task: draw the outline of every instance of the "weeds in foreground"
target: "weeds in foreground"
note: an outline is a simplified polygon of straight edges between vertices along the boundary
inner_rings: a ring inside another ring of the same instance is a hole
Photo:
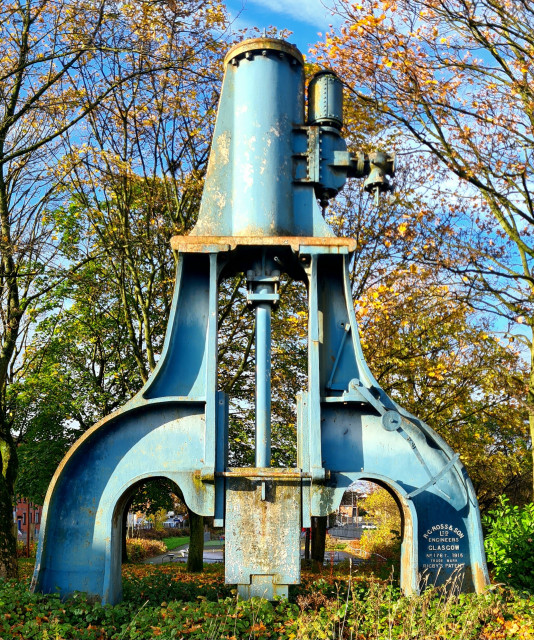
[[[458,588],[428,588],[420,596],[404,597],[392,580],[382,580],[349,571],[317,574],[303,573],[302,584],[290,591],[290,598],[272,603],[259,599],[239,601],[230,586],[224,584],[223,567],[207,566],[204,575],[188,575],[183,566],[175,564],[161,565],[126,565],[123,574],[125,600],[114,607],[94,604],[81,593],[63,603],[58,597],[29,593],[27,576],[17,582],[0,583],[0,639],[109,640],[160,639],[229,640],[486,640],[534,640],[534,595],[497,586],[480,595],[457,593]],[[21,563],[25,577],[30,573],[30,563]]]
[[[308,588],[316,589],[296,597],[301,611],[296,621],[295,637],[299,640],[314,640],[318,638],[361,640],[534,640],[534,596],[526,592],[520,592],[498,586],[489,589],[483,594],[461,594],[461,574],[456,574],[442,587],[427,586],[419,596],[403,597],[393,580],[365,579],[350,575],[344,580],[336,579],[336,593],[332,593],[332,588],[322,579],[308,584]]]

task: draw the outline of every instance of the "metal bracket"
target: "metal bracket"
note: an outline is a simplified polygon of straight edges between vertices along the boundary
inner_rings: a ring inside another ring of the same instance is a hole
[[[247,292],[247,303],[249,304],[267,302],[274,304],[278,303],[280,299],[279,293],[255,293]]]
[[[332,389],[332,385],[334,376],[336,371],[347,336],[351,329],[350,323],[348,321],[344,326],[344,332],[342,336],[335,360],[334,362],[329,380],[326,386],[327,389]]]
[[[436,482],[450,470],[461,456],[459,454],[455,454],[443,468],[436,474],[426,483],[422,486],[408,494],[406,497],[410,499],[421,493],[431,486],[436,484]]]
[[[363,402],[372,406],[380,415],[384,415],[389,410],[378,399],[373,396],[369,389],[362,384],[360,380],[356,379],[352,379],[349,384],[349,390],[343,394],[343,401],[356,401]]]
[[[271,468],[273,467],[259,468],[253,467],[251,468],[235,468],[220,472],[215,472],[215,477],[242,478],[277,479],[311,479],[315,481],[326,480],[330,479],[330,471],[322,469],[320,474],[316,474],[308,472],[304,472],[300,469],[286,468]]]

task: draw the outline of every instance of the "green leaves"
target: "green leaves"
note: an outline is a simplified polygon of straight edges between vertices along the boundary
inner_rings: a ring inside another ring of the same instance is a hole
[[[256,598],[248,601],[237,601],[233,586],[224,584],[222,566],[209,565],[202,575],[188,574],[181,565],[173,563],[162,565],[127,565],[123,567],[125,601],[115,606],[101,606],[80,593],[63,602],[55,595],[30,594],[27,580],[0,582],[0,637],[24,640],[31,638],[62,640],[112,640],[189,638],[203,640],[312,640],[319,638],[374,640],[420,640],[531,640],[534,628],[534,596],[496,587],[481,595],[447,593],[446,589],[428,589],[419,596],[403,597],[390,580],[380,580],[353,572],[351,576],[342,571],[319,577],[304,573],[303,583],[290,592],[290,599],[271,602]]]
[[[485,548],[488,561],[492,566],[494,575],[497,580],[521,589],[526,589],[534,593],[534,503],[527,504],[522,507],[511,505],[509,499],[505,496],[501,496],[498,506],[490,511],[483,519],[483,524],[487,530],[485,538]]]

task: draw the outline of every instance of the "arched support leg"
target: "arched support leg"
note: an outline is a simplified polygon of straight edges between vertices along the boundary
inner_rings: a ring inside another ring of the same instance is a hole
[[[154,405],[142,412],[134,410],[106,423],[96,430],[74,450],[56,479],[48,495],[46,516],[43,520],[33,585],[36,590],[47,592],[59,590],[62,596],[67,596],[76,591],[83,591],[106,602],[117,602],[120,598],[120,589],[115,578],[120,574],[120,532],[123,503],[131,487],[141,480],[159,476],[167,478],[179,486],[189,508],[200,515],[214,515],[214,480],[203,481],[200,469],[194,469],[175,471],[177,450],[194,466],[199,460],[198,446],[202,441],[200,431],[205,426],[203,405],[186,405],[170,403],[166,406]],[[115,437],[120,429],[120,438]],[[197,433],[198,439],[190,436]]]
[[[60,592],[63,597],[80,590],[105,602],[119,602],[121,595],[120,573],[121,553],[121,518],[131,487],[144,478],[166,477],[179,486],[189,509],[200,515],[214,515],[214,475],[216,460],[215,441],[220,419],[217,409],[217,307],[218,273],[217,253],[181,255],[178,262],[175,292],[163,353],[155,371],[145,386],[123,407],[89,429],[74,445],[63,460],[52,481],[45,502],[32,587],[41,592]]]
[[[455,583],[466,591],[482,591],[489,582],[484,553],[480,518],[476,496],[466,471],[459,459],[437,433],[393,402],[378,385],[364,360],[359,340],[348,274],[348,256],[317,253],[311,255],[307,269],[309,296],[309,391],[299,399],[298,420],[299,466],[318,481],[303,487],[303,518],[305,523],[313,516],[327,515],[338,508],[343,493],[350,483],[363,478],[374,479],[390,489],[400,506],[404,519],[404,539],[401,571],[403,588],[408,594],[417,590],[419,582],[438,585]]]

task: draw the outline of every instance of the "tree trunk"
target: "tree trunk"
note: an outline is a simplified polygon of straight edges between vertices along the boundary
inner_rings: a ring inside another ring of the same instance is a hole
[[[3,333],[0,337],[0,578],[17,578],[18,566],[16,556],[16,540],[13,529],[14,486],[18,469],[18,461],[16,447],[11,434],[6,405],[6,394],[9,375],[9,366],[15,352],[17,339],[19,334],[22,312],[20,306],[16,266],[13,259],[13,244],[11,240],[11,232],[8,202],[8,189],[4,177],[4,165],[0,169],[0,271],[2,275],[2,323]]]
[[[14,534],[13,519],[14,495],[14,482],[16,477],[17,461],[16,448],[9,432],[3,433],[0,429],[0,468],[2,472],[0,476],[0,578],[7,579],[16,578],[18,574],[18,566],[16,556],[16,538]]]
[[[306,527],[305,532],[305,543],[304,560],[307,560],[306,561],[310,559],[310,543],[311,529]]]
[[[322,568],[324,560],[326,540],[327,522],[327,516],[322,517],[312,517],[311,520],[312,527],[311,528],[312,533],[311,540],[312,545],[311,552],[311,557],[318,569]]]
[[[187,567],[188,572],[201,572],[203,569],[204,532],[204,521],[203,516],[197,515],[188,508],[190,531],[190,540]]]
[[[530,342],[530,354],[531,360],[529,376],[529,385],[527,393],[527,406],[528,414],[531,445],[531,452],[533,459],[533,473],[531,490],[532,488],[531,498],[534,503],[534,335]]]

